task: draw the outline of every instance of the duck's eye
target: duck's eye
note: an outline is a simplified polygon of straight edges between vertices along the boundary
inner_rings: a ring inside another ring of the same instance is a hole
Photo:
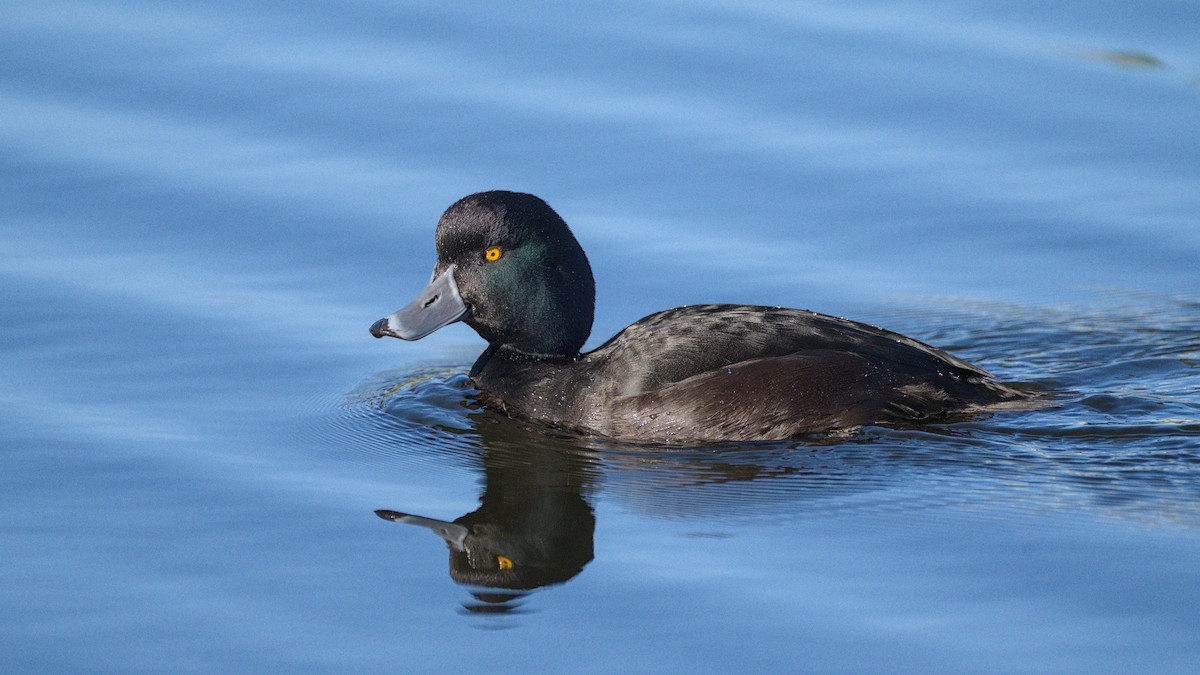
[[[493,246],[487,249],[484,254],[485,259],[489,262],[494,262],[498,260],[502,257],[503,253],[500,247]]]
[[[508,570],[513,568],[514,564],[512,560],[504,556],[497,556],[497,562],[500,570]],[[490,255],[491,250],[489,250]]]

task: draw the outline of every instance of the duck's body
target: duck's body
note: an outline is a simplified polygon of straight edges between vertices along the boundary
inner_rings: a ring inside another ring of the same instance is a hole
[[[1028,398],[1026,394],[995,381],[986,371],[913,339],[872,326],[802,310],[740,305],[697,305],[662,311],[637,321],[591,353],[578,353],[591,328],[594,288],[586,258],[564,222],[539,198],[518,193],[492,192],[465,197],[445,212],[438,229],[439,260],[429,287],[410,306],[372,325],[372,334],[417,339],[450,322],[463,319],[491,343],[470,372],[484,402],[511,415],[577,431],[630,440],[668,442],[776,440],[867,425],[936,422]]]
[[[486,403],[512,414],[575,430],[640,441],[673,442],[712,440],[776,440],[869,424],[930,422],[1019,396],[1017,392],[993,381],[988,373],[935,348],[883,329],[802,310],[738,305],[697,305],[662,311],[634,323],[599,348],[578,358],[536,358],[504,348],[488,348],[470,372]]]

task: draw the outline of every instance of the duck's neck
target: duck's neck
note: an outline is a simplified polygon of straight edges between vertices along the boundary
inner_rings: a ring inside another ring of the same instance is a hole
[[[487,367],[491,366],[493,370],[498,366],[502,368],[527,365],[535,363],[550,361],[573,361],[579,359],[579,354],[538,354],[526,352],[509,345],[500,343],[491,343],[488,347],[476,360],[469,373],[470,377],[475,378]]]

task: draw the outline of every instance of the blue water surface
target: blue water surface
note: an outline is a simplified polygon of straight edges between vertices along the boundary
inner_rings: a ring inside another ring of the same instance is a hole
[[[332,672],[1119,671],[1196,672],[1200,652],[1200,7],[1189,3],[682,2],[512,3],[17,2],[0,6],[0,204],[0,670],[7,672]],[[436,217],[461,195],[500,187],[544,196],[573,227],[596,271],[599,304],[591,347],[650,311],[697,302],[736,302],[801,307],[880,324],[951,350],[1007,379],[1056,394],[1055,406],[927,429],[864,429],[847,437],[667,450],[573,437],[510,420],[474,404],[463,374],[484,344],[467,326],[452,326],[418,343],[371,340],[367,326],[408,301],[430,275]],[[474,560],[457,559],[434,530],[375,517],[376,508],[473,526]],[[466,569],[504,556],[522,587]]]

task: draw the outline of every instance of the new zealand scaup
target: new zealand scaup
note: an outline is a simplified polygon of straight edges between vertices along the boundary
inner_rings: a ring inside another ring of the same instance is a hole
[[[508,414],[575,431],[628,440],[668,443],[775,440],[877,424],[902,425],[946,421],[1031,400],[1028,394],[998,382],[986,371],[919,341],[877,327],[803,310],[745,305],[692,305],[659,312],[635,322],[592,352],[579,353],[593,323],[594,283],[587,257],[562,218],[541,199],[529,194],[495,191],[470,195],[453,204],[442,216],[436,230],[437,261],[429,284],[410,305],[370,326],[372,335],[417,340],[448,324],[463,320],[490,344],[469,372],[484,402]]]

